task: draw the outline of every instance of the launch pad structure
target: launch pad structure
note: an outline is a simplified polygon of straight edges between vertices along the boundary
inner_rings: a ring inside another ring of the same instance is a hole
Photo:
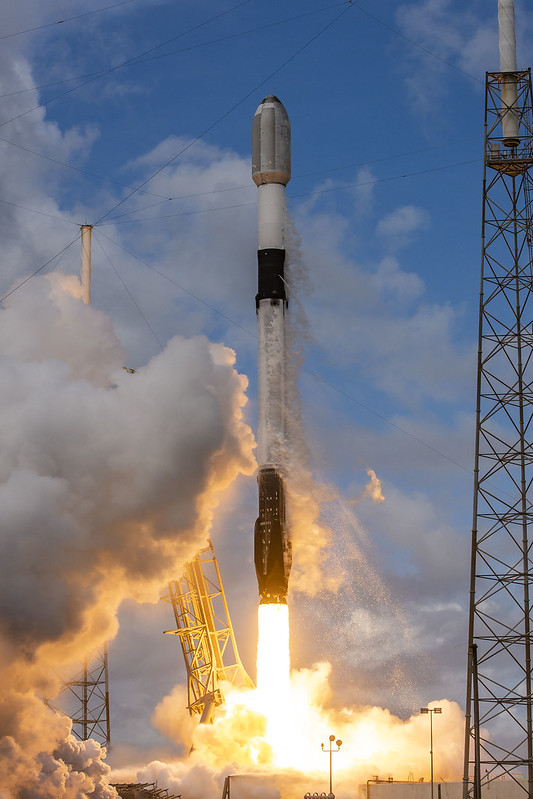
[[[169,583],[169,594],[163,599],[172,605],[177,628],[165,632],[179,636],[187,673],[188,708],[191,715],[200,714],[200,723],[210,723],[216,708],[224,702],[221,685],[223,681],[242,687],[254,688],[253,682],[245,670],[240,658],[219,570],[213,546],[209,540],[208,546],[198,552],[192,560],[186,564],[182,577]]]
[[[158,788],[157,783],[117,783],[113,785],[121,799],[181,799],[181,794],[169,794],[168,789]]]
[[[496,788],[501,780],[512,780],[519,794],[533,799],[533,707],[531,661],[531,544],[528,531],[533,519],[530,491],[533,478],[533,228],[532,213],[533,167],[533,109],[531,71],[517,71],[514,47],[514,10],[511,0],[499,0],[501,71],[486,74],[481,284],[480,289],[473,517],[463,793],[464,799],[479,799],[491,788]]]

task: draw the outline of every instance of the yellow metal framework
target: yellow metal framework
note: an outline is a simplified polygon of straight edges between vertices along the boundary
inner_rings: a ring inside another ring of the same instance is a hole
[[[169,583],[169,595],[163,598],[172,605],[177,627],[165,632],[179,636],[187,672],[188,705],[189,713],[201,715],[201,722],[207,723],[211,720],[216,707],[225,701],[219,684],[223,681],[243,687],[254,688],[253,682],[246,672],[240,659],[220,574],[213,546],[209,540],[208,546],[197,553],[193,560],[187,563],[182,578]]]

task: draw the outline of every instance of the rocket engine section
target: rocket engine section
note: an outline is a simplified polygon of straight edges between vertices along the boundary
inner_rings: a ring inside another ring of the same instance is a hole
[[[285,188],[291,177],[290,123],[286,110],[277,97],[269,95],[260,104],[254,116],[252,131],[252,177],[258,188],[258,291],[256,297],[256,307],[258,324],[258,463],[259,515],[255,525],[254,546],[254,558],[261,603],[286,603],[291,563],[291,546],[286,518],[282,455],[285,448],[286,428],[286,408],[285,393],[287,362],[285,325],[288,305],[284,272],[285,256],[286,204]]]
[[[287,533],[285,513],[285,503],[283,479],[275,467],[263,467],[258,472],[259,506],[259,516],[255,524],[254,547],[254,559],[261,604],[272,603],[286,603],[292,558],[291,543]]]

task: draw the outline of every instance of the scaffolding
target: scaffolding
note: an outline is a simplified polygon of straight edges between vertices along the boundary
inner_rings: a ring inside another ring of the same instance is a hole
[[[163,599],[172,605],[177,628],[165,632],[179,636],[187,672],[188,708],[191,715],[199,714],[203,723],[210,722],[216,707],[222,704],[224,700],[220,684],[223,680],[241,687],[253,688],[254,684],[246,672],[240,659],[214,550],[210,540],[207,547],[199,551],[192,560],[186,564],[182,578],[169,583],[169,594]]]
[[[157,783],[115,783],[113,785],[121,799],[148,799],[152,797],[156,799],[181,799],[181,794],[170,794],[167,789],[158,788]]]
[[[532,577],[531,546],[528,529],[533,518],[530,490],[533,473],[533,347],[532,208],[533,126],[531,71],[488,73],[486,77],[482,244],[473,513],[464,768],[464,797],[480,798],[496,779],[514,780],[514,788],[533,799],[533,780],[530,591]],[[516,136],[504,135],[506,117],[515,121]],[[504,88],[517,85],[510,105]]]

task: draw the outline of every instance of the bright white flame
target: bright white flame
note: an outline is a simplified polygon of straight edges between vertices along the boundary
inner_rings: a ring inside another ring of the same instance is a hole
[[[257,707],[267,720],[266,739],[271,746],[278,763],[282,752],[286,750],[287,724],[287,714],[290,703],[290,663],[289,640],[289,614],[287,604],[259,604],[258,615],[257,682]]]
[[[280,691],[288,697],[290,684],[289,624],[289,613],[287,604],[260,604],[258,611],[257,681],[258,691],[270,701],[273,694]]]

